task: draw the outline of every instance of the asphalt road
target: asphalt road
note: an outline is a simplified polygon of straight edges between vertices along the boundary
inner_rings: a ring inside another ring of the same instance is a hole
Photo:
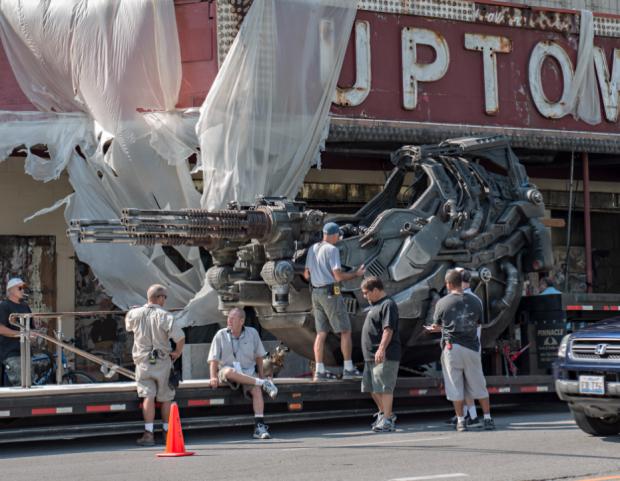
[[[139,448],[134,445],[134,437],[122,436],[110,438],[10,445],[0,445],[0,471],[2,479],[11,481],[78,480],[129,480],[170,481],[263,480],[328,481],[332,480],[379,481],[468,480],[473,481],[620,480],[619,437],[595,438],[581,432],[561,404],[496,412],[497,430],[493,432],[479,431],[457,433],[444,424],[445,415],[435,414],[401,416],[396,433],[374,434],[367,427],[370,420],[348,420],[271,426],[275,438],[268,441],[252,441],[247,428],[228,429],[224,431],[185,432],[186,447],[196,454],[190,457],[172,459],[155,457],[163,448]]]

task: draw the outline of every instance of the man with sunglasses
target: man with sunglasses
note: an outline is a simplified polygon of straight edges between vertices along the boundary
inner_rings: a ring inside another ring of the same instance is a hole
[[[175,389],[169,385],[169,381],[172,363],[182,355],[185,339],[184,333],[180,327],[175,324],[173,316],[167,311],[163,307],[167,298],[167,291],[165,287],[157,283],[149,287],[147,294],[148,303],[143,306],[132,309],[127,313],[125,320],[126,330],[134,333],[134,339],[132,355],[136,368],[135,370],[138,396],[143,399],[143,415],[145,423],[145,430],[142,437],[137,440],[137,444],[143,446],[151,446],[155,445],[154,434],[155,402],[161,403],[161,415],[163,424],[164,440],[168,429],[168,421],[171,403],[175,395]],[[171,338],[175,342],[176,348],[172,350],[170,342]]]
[[[31,313],[31,309],[25,301],[26,296],[25,292],[26,284],[21,278],[10,278],[7,283],[6,292],[7,298],[0,303],[0,362],[3,367],[3,372],[0,380],[2,385],[20,385],[21,379],[20,345],[19,332],[19,328],[9,325],[9,315],[16,313]]]

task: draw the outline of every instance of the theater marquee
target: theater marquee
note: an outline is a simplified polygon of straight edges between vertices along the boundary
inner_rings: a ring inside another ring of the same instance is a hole
[[[333,117],[330,134],[331,141],[356,142],[360,141],[433,142],[450,136],[502,133],[510,136],[515,146],[556,150],[582,150],[592,152],[620,153],[619,103],[620,73],[620,18],[595,14],[595,62],[602,120],[599,125],[592,126],[565,113],[563,106],[575,74],[580,27],[580,12],[512,6],[491,1],[447,0],[359,0],[357,18],[348,49],[332,111]],[[243,0],[220,0],[218,8],[218,44],[223,57],[250,2]]]
[[[595,17],[595,61],[598,93],[603,122],[595,127],[575,119],[562,108],[574,77],[579,42],[580,18],[578,13],[537,10],[467,2],[386,2],[362,1],[343,68],[333,113],[337,117],[331,132],[342,140],[437,140],[449,135],[502,132],[512,136],[516,145],[557,149],[617,152],[620,141],[618,91],[620,87],[620,22],[617,18]]]

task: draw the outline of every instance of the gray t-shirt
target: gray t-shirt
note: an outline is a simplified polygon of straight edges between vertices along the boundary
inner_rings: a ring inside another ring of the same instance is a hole
[[[341,269],[340,255],[337,247],[327,242],[323,241],[310,246],[306,259],[306,267],[310,272],[310,279],[313,287],[321,287],[332,284],[336,282],[334,277],[332,271]]]
[[[480,322],[482,318],[482,309],[481,302],[472,295],[451,293],[439,300],[436,305],[433,318],[434,322],[441,325],[442,329],[442,346],[447,342],[457,344],[478,352],[480,344],[477,333],[477,326]]]
[[[215,335],[212,341],[208,357],[208,361],[219,361],[219,367],[234,367],[234,361],[239,362],[243,373],[249,375],[253,375],[256,370],[256,358],[263,357],[266,353],[258,332],[252,327],[245,326],[238,339],[234,337],[228,328],[220,329]]]

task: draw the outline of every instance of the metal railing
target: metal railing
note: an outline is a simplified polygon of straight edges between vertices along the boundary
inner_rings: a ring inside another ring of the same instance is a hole
[[[42,313],[14,313],[9,316],[9,324],[19,328],[20,344],[21,379],[21,388],[28,388],[32,387],[32,366],[31,343],[33,339],[39,338],[56,345],[56,383],[61,385],[65,374],[62,360],[63,349],[76,355],[84,358],[101,366],[101,370],[105,377],[109,379],[117,373],[135,381],[135,373],[119,365],[74,346],[64,341],[62,329],[63,318],[69,317],[74,318],[115,314],[113,315],[125,314],[121,311],[91,311],[87,312],[64,312]],[[31,329],[31,319],[41,319],[56,320],[55,338],[37,330]]]

